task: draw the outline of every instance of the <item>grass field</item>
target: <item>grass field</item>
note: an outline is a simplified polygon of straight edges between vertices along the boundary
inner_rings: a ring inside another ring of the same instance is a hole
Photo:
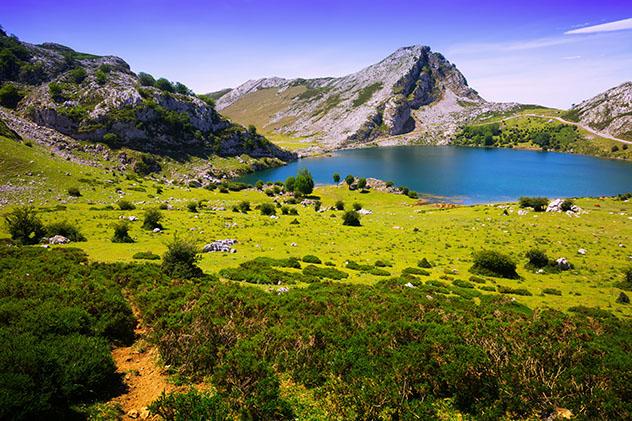
[[[351,260],[364,264],[374,264],[377,259],[393,264],[385,268],[393,277],[425,256],[434,265],[428,278],[450,282],[455,279],[468,280],[473,251],[484,249],[498,250],[508,254],[519,263],[520,280],[488,280],[489,284],[526,288],[534,295],[517,298],[529,306],[550,306],[562,310],[577,304],[608,308],[625,317],[632,315],[630,308],[614,303],[620,291],[612,285],[621,278],[624,267],[631,263],[632,204],[614,199],[580,199],[575,202],[586,211],[580,217],[570,217],[562,213],[530,213],[520,216],[516,204],[468,206],[444,209],[431,205],[419,205],[416,200],[400,195],[374,191],[365,194],[334,186],[318,187],[314,193],[326,208],[333,208],[336,201],[342,200],[348,210],[356,201],[373,213],[362,217],[362,227],[342,227],[342,211],[328,210],[317,213],[312,206],[290,205],[298,210],[298,216],[282,215],[278,208],[276,219],[262,215],[253,207],[274,200],[256,189],[228,193],[167,185],[156,181],[115,174],[54,159],[36,148],[3,140],[3,184],[9,180],[20,189],[2,193],[3,198],[11,204],[21,201],[42,208],[41,217],[44,222],[67,220],[77,225],[89,241],[71,245],[85,249],[91,260],[104,262],[131,261],[134,253],[148,251],[163,255],[169,240],[175,235],[190,239],[200,247],[215,240],[229,238],[237,240],[237,253],[205,253],[199,264],[205,272],[214,273],[260,256],[280,258],[315,255],[350,275],[346,282],[371,284],[385,278],[345,268],[345,262]],[[524,269],[525,251],[535,247],[545,250],[551,258],[567,257],[576,269],[556,274],[540,275]],[[144,210],[168,203],[173,210],[163,210],[165,231],[156,233],[141,229]],[[116,244],[111,242],[113,226],[121,217],[136,216],[139,220],[131,223],[132,244]],[[106,205],[114,206],[121,197],[135,203],[137,208],[131,211],[103,210]],[[232,206],[247,200],[253,209],[247,214],[232,211]],[[561,296],[541,295],[543,288],[555,288],[563,291]],[[201,202],[198,213],[188,212],[187,205],[191,201]],[[82,197],[72,197],[66,192],[69,187],[79,187]],[[584,256],[577,253],[580,247],[588,250]],[[2,236],[7,237],[6,227],[2,227]],[[282,203],[287,197],[279,196],[277,200]],[[34,175],[25,178],[27,170]],[[506,206],[508,215],[502,213]]]

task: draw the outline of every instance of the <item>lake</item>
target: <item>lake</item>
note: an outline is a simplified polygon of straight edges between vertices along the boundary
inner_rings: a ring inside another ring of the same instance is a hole
[[[328,156],[301,159],[282,167],[258,171],[241,177],[239,181],[254,183],[258,180],[269,181],[282,181],[302,168],[308,168],[317,184],[333,183],[332,174],[336,172],[343,178],[349,174],[361,177],[371,177],[393,182],[397,185],[403,185],[422,194],[445,196],[451,201],[466,203],[484,203],[516,200],[520,196],[575,197],[610,195],[632,191],[632,163],[586,156],[560,153],[509,149],[475,148],[448,146],[398,146],[337,151]]]

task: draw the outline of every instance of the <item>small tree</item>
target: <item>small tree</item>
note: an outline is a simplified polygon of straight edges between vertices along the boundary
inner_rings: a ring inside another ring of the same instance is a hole
[[[129,225],[127,221],[121,221],[114,225],[114,234],[111,241],[114,243],[133,243],[134,241],[129,234]]]
[[[341,211],[345,209],[345,206],[343,201],[342,200],[338,200],[335,204],[336,209]]]
[[[76,197],[80,197],[81,195],[80,190],[76,187],[71,187],[69,188],[68,189],[68,194],[71,196]]]
[[[163,256],[163,260],[161,266],[162,271],[167,275],[174,278],[188,279],[202,276],[203,272],[197,265],[199,258],[198,250],[193,243],[174,237],[173,241],[168,244],[166,253]]]
[[[127,200],[122,199],[118,201],[117,204],[120,210],[131,210],[135,209],[135,205],[129,201]]]
[[[189,212],[196,213],[198,212],[198,203],[194,201],[195,202],[190,202],[187,204],[187,208]]]
[[[14,209],[5,216],[5,221],[9,232],[13,240],[23,244],[36,244],[43,236],[45,232],[44,226],[37,216],[35,210],[31,207],[20,207]]]
[[[155,78],[150,74],[142,72],[141,71],[138,75],[139,81],[142,87],[143,86],[154,86],[156,82]]]
[[[180,94],[190,96],[194,95],[193,91],[187,87],[187,86],[180,82],[176,82],[174,86],[175,93],[176,92]]]
[[[362,204],[361,204],[357,202],[355,204],[354,202],[352,206],[355,211],[360,211],[358,210],[362,209]]]
[[[514,279],[519,277],[516,271],[516,264],[510,257],[495,251],[487,250],[484,250],[474,253],[474,264],[470,270],[473,273],[486,276],[491,276]]]
[[[333,175],[333,179],[334,183],[338,184],[340,182],[341,178],[339,173],[334,173]]]
[[[238,204],[238,210],[243,213],[247,213],[251,209],[250,204],[248,201],[243,201]]]
[[[174,88],[173,84],[168,80],[164,78],[158,78],[160,79],[156,80],[154,86],[159,89],[166,92],[173,93],[175,89]]]
[[[275,206],[271,203],[264,203],[260,205],[260,209],[261,215],[269,216],[274,215],[276,214],[276,210]]]
[[[285,190],[288,192],[293,192],[295,188],[295,177],[291,176],[289,176],[286,180],[284,184]]]
[[[345,180],[346,184],[350,187],[352,186],[355,180],[355,177],[352,175],[347,175],[345,178]]]
[[[526,256],[529,260],[527,266],[533,268],[543,268],[549,264],[549,259],[545,252],[541,250],[537,249],[530,249],[526,254]]]
[[[355,211],[347,211],[343,216],[343,225],[348,226],[359,226],[361,225],[360,220],[360,215]]]
[[[149,209],[145,211],[144,217],[143,228],[147,230],[152,230],[157,228],[162,229],[163,227],[160,222],[163,218],[162,213],[157,209]]]
[[[366,178],[360,178],[357,185],[359,189],[364,189],[366,187],[367,183],[367,182]]]
[[[304,195],[308,195],[312,193],[314,186],[314,182],[311,173],[306,169],[299,170],[295,179],[295,183],[294,190],[299,192]]]

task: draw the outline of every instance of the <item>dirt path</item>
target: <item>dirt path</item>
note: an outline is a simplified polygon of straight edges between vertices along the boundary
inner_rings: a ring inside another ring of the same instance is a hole
[[[117,372],[123,375],[127,389],[125,393],[114,398],[111,402],[120,404],[125,414],[123,420],[138,419],[153,419],[145,407],[158,398],[163,391],[169,392],[181,389],[168,382],[166,374],[158,363],[158,350],[145,340],[147,332],[140,319],[138,310],[132,305],[136,317],[139,322],[135,330],[136,340],[132,346],[113,348],[112,355],[117,367]]]
[[[526,116],[531,117],[535,117],[549,119],[554,119],[562,123],[571,125],[576,126],[589,132],[597,136],[627,144],[632,144],[632,141],[629,141],[612,136],[606,133],[600,132],[591,128],[587,125],[576,122],[569,121],[557,116],[550,116],[535,114],[524,114],[520,115],[516,115],[504,118],[502,121]]]

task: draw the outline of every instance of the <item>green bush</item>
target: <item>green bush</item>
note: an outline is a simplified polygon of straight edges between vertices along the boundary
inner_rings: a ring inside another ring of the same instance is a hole
[[[14,85],[10,83],[4,83],[0,89],[0,105],[9,108],[13,109],[17,108],[18,103],[23,97],[23,95],[19,89]]]
[[[197,278],[202,276],[203,272],[197,265],[199,258],[198,250],[193,243],[175,237],[167,246],[167,250],[161,259],[163,259],[161,269],[163,273],[172,278],[184,279]]]
[[[549,202],[548,198],[544,197],[520,197],[519,200],[519,206],[522,208],[528,208],[526,207],[532,208],[536,212],[543,212],[547,207]]]
[[[142,260],[160,260],[160,256],[150,251],[145,251],[147,252],[138,252],[133,255],[133,259]]]
[[[483,278],[478,276],[473,275],[469,277],[469,281],[480,284],[484,284],[486,283],[486,279]]]
[[[66,100],[66,97],[65,97],[63,88],[60,84],[55,82],[48,83],[49,93],[52,99],[56,102],[62,102]]]
[[[212,395],[192,389],[185,393],[171,393],[167,394],[163,391],[160,397],[148,406],[150,413],[157,416],[166,421],[208,420],[225,420],[230,419],[230,413],[228,408],[220,396],[216,394]]]
[[[294,192],[295,188],[295,183],[296,181],[294,176],[289,176],[286,180],[284,184],[284,187],[287,192]]]
[[[352,175],[347,175],[345,178],[345,182],[351,189],[351,187],[355,181],[355,177]]]
[[[487,250],[484,250],[474,253],[474,263],[470,270],[472,273],[485,276],[502,277],[502,278],[515,279],[519,277],[516,271],[516,264],[510,257],[495,251]]]
[[[77,84],[79,84],[83,82],[87,76],[86,70],[82,67],[77,67],[68,72],[68,75],[71,81]]]
[[[67,221],[60,221],[58,222],[54,222],[45,226],[45,235],[48,237],[52,237],[56,235],[60,235],[65,237],[74,242],[79,242],[86,241],[85,236],[81,234],[80,230],[74,225]]]
[[[338,184],[340,182],[341,178],[340,174],[338,173],[334,173],[332,177],[335,184]]]
[[[542,268],[549,265],[549,259],[545,252],[539,249],[533,249],[527,250],[526,256],[529,260],[527,266],[531,268]]]
[[[129,234],[129,229],[130,229],[128,221],[120,221],[114,225],[114,232],[113,236],[111,240],[114,243],[133,243],[134,241]]]
[[[241,201],[237,206],[238,210],[243,213],[247,213],[251,209],[250,207],[250,203],[247,201]]]
[[[418,275],[425,276],[429,276],[430,274],[429,272],[420,268],[408,267],[402,271],[402,274]]]
[[[362,209],[363,205],[357,202],[356,202],[354,203],[353,203],[352,207],[354,211],[358,211]]]
[[[623,293],[625,292],[620,292],[620,293],[616,300],[616,303],[623,304],[628,304],[630,303],[630,299],[627,294]]]
[[[164,78],[160,78],[155,81],[154,86],[162,91],[172,93],[176,90],[175,89],[172,83],[168,80]]]
[[[452,280],[452,284],[458,287],[463,288],[473,289],[475,287],[473,283],[464,280],[456,279],[453,282]]]
[[[543,294],[553,295],[560,296],[562,295],[562,293],[559,289],[551,288],[544,288],[542,291]]]
[[[308,195],[312,193],[314,186],[314,182],[311,174],[308,170],[303,168],[299,170],[295,178],[294,186],[294,190],[304,195]]]
[[[335,204],[335,208],[340,211],[344,210],[345,208],[344,202],[342,200],[338,200]]]
[[[68,189],[68,194],[71,196],[76,197],[80,197],[81,195],[80,190],[76,187],[71,187],[69,188]]]
[[[198,202],[192,201],[194,202],[191,202],[187,203],[187,209],[189,212],[196,213],[198,212]]]
[[[346,211],[343,216],[343,225],[348,226],[361,226],[360,219],[360,215],[355,211]]]
[[[432,267],[431,263],[424,257],[417,263],[417,266],[421,268],[425,268],[427,269]]]
[[[307,265],[303,270],[303,274],[309,276],[320,278],[325,278],[337,280],[345,279],[350,275],[337,269],[329,267],[319,267],[312,265]]]
[[[260,206],[260,211],[261,215],[269,216],[274,215],[276,215],[276,210],[275,206],[271,203],[262,203]]]
[[[533,294],[529,291],[527,289],[521,288],[514,288],[506,286],[498,285],[497,288],[498,292],[502,294],[511,294],[523,296],[532,296]]]
[[[574,205],[574,202],[570,199],[566,199],[562,202],[561,206],[561,210],[565,212],[570,211]]]
[[[37,214],[33,207],[18,207],[9,212],[5,217],[5,223],[13,241],[23,244],[35,244],[39,242],[46,232],[43,224],[37,216]]]
[[[147,73],[141,72],[138,73],[138,78],[141,85],[142,86],[149,86],[153,87],[154,86],[156,82],[155,78],[151,75]]]
[[[147,209],[144,215],[143,228],[147,230],[153,230],[157,228],[159,229],[163,229],[163,225],[159,222],[163,219],[162,213],[157,209]]]
[[[630,291],[632,291],[632,266],[631,266],[624,270],[623,279],[623,280],[615,285],[619,287],[619,288]]]
[[[305,255],[302,259],[303,262],[308,263],[316,264],[320,264],[322,263],[321,259],[314,255]]]
[[[133,210],[136,208],[134,204],[127,200],[122,199],[117,202],[117,206],[118,206],[120,210]]]

